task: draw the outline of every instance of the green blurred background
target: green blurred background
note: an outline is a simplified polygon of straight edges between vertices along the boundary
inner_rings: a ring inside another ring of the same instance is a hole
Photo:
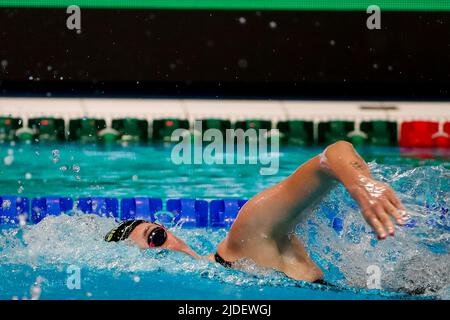
[[[365,10],[371,5],[378,5],[383,10],[398,10],[405,11],[414,10],[427,11],[431,10],[446,11],[450,11],[450,0],[379,0],[375,1],[359,0],[348,0],[344,1],[334,0],[246,0],[143,0],[66,0],[1,0],[0,6],[9,7],[66,7],[70,5],[76,5],[89,8],[136,8],[199,9],[227,9],[290,10]]]

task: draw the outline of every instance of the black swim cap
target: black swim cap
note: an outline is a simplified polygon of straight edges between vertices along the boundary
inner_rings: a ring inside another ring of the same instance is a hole
[[[116,242],[124,240],[128,238],[128,237],[135,228],[142,223],[143,223],[147,222],[144,220],[130,220],[123,222],[118,226],[113,229],[107,233],[104,239],[105,241],[110,242]]]

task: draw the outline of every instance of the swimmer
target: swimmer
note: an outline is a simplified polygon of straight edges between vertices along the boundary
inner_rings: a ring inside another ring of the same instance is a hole
[[[405,209],[392,189],[386,184],[373,179],[367,165],[349,142],[339,141],[329,146],[320,154],[299,167],[286,179],[256,195],[243,206],[224,240],[219,244],[215,253],[202,257],[163,226],[142,220],[126,221],[106,234],[105,241],[118,241],[129,239],[141,249],[160,248],[182,252],[196,259],[204,259],[216,262],[228,268],[234,268],[240,259],[252,260],[258,266],[275,269],[296,280],[326,284],[323,280],[323,272],[309,256],[301,240],[295,234],[295,227],[306,218],[336,183],[342,183],[359,205],[363,217],[376,233],[378,239],[382,240],[394,235],[395,231],[394,223],[401,225],[405,223]]]

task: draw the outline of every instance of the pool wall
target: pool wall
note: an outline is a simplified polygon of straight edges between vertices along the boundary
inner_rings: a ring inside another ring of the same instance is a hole
[[[215,128],[223,131],[229,128],[279,129],[281,138],[286,142],[303,145],[327,144],[337,140],[347,140],[356,144],[389,145],[408,147],[450,148],[450,102],[398,102],[332,101],[223,100],[147,99],[85,99],[25,98],[0,98],[0,140],[27,140],[37,142],[41,140],[80,140],[86,142],[109,141],[142,141],[153,140],[170,141],[171,133],[177,128],[194,129],[194,120],[201,120],[204,129]],[[45,126],[50,127],[50,132],[45,130]]]

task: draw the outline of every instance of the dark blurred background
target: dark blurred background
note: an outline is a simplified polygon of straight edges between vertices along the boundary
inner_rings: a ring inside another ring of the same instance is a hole
[[[366,26],[367,12],[361,11],[176,10],[146,9],[82,9],[82,31],[66,29],[66,8],[14,8],[2,7],[0,11],[0,95],[41,96],[113,96],[253,98],[276,98],[406,100],[450,100],[450,12],[436,11],[382,11],[381,30],[368,30]]]

